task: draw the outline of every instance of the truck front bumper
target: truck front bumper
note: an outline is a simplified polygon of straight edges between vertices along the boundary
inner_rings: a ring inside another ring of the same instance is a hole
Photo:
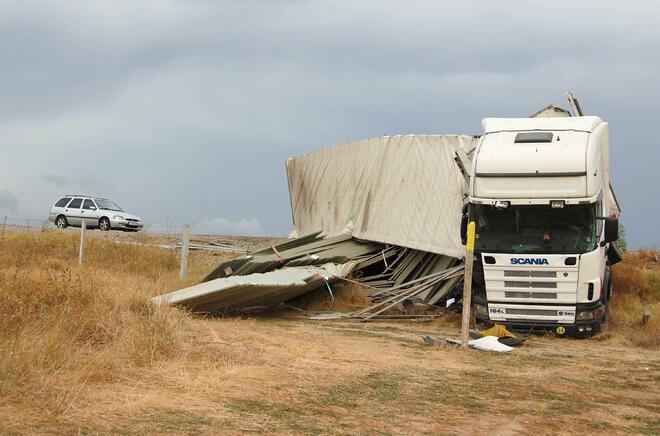
[[[477,308],[476,318],[478,322],[488,325],[491,325],[496,323],[505,325],[512,330],[525,333],[542,333],[552,332],[558,336],[581,338],[592,336],[600,331],[603,323],[606,312],[606,308],[602,301],[598,301],[593,303],[588,303],[576,304],[576,321],[570,324],[564,323],[558,323],[554,321],[532,320],[522,320],[494,321],[489,318],[487,311],[480,310],[479,306],[487,306],[480,302],[476,302]]]

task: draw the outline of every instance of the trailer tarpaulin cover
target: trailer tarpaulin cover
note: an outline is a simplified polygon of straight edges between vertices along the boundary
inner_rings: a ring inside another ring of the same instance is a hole
[[[357,238],[396,245],[456,257],[463,255],[459,231],[463,195],[467,190],[467,184],[454,159],[456,150],[471,151],[476,145],[478,138],[465,135],[406,135],[402,136],[386,136],[341,144],[287,160],[286,164],[294,226],[291,236],[295,237],[319,231],[329,236],[350,234]]]

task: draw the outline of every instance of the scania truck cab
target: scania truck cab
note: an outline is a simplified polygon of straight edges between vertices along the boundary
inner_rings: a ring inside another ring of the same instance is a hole
[[[599,331],[607,316],[607,305],[612,293],[611,265],[621,258],[617,247],[619,207],[610,184],[608,124],[595,116],[574,117],[501,119],[488,117],[482,121],[484,132],[472,157],[469,193],[464,211],[462,231],[467,227],[467,221],[475,221],[475,259],[473,281],[473,297],[478,323],[483,324],[501,323],[518,330],[554,330],[558,335],[575,336],[590,336]]]

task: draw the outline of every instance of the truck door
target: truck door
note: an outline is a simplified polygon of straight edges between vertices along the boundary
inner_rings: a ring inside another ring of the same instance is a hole
[[[98,214],[98,210],[95,203],[90,199],[85,199],[82,206],[81,213],[82,219],[84,219],[87,227],[94,227],[98,226],[98,221],[99,217]]]
[[[81,198],[74,198],[68,205],[65,209],[65,215],[69,224],[73,226],[82,226],[82,216],[81,212],[82,200]]]

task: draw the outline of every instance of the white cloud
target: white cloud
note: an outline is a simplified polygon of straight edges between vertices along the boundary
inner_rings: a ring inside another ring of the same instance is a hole
[[[263,228],[258,220],[254,218],[242,218],[236,221],[232,221],[224,218],[213,218],[209,219],[204,219],[194,224],[192,229],[194,233],[201,234],[215,234],[232,235],[255,236],[260,236],[264,234]]]

